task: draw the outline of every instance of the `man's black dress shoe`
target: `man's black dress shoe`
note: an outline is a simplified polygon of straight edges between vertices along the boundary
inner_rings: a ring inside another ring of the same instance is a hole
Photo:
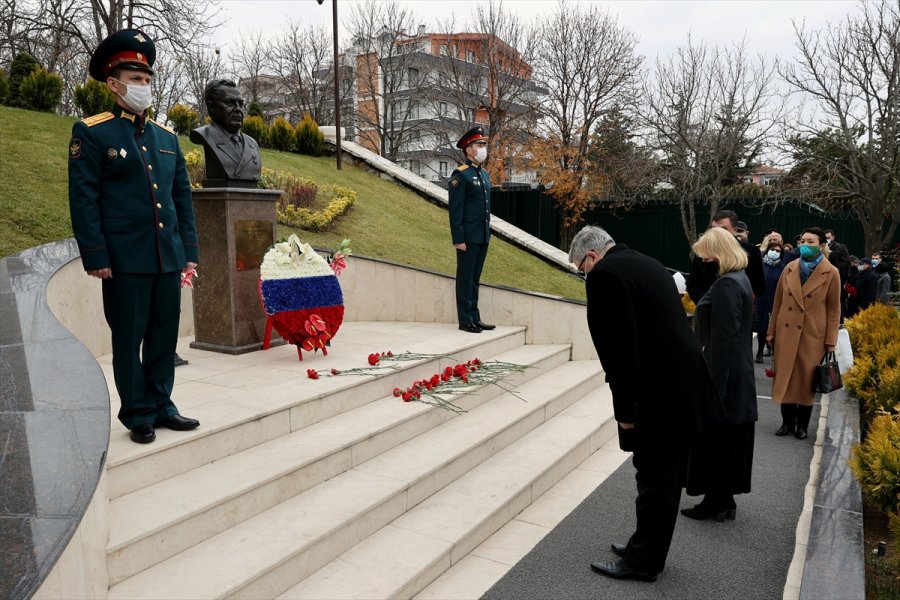
[[[691,508],[681,509],[681,514],[689,518],[697,520],[704,520],[710,517],[714,517],[717,522],[724,522],[725,519],[729,512],[733,512],[734,511],[727,510],[719,511],[705,506],[701,503]],[[729,516],[729,518],[734,519],[734,516]]]
[[[763,356],[761,355],[757,355],[755,361],[758,364],[762,364],[764,361]]]
[[[156,436],[153,425],[148,424],[142,424],[136,426],[130,430],[130,437],[133,442],[144,444],[153,442],[156,438]]]
[[[158,423],[158,427],[165,427],[173,430],[182,431],[186,431],[194,429],[200,425],[199,421],[195,419],[186,418],[178,414],[176,414]]]
[[[188,361],[176,353],[175,352],[174,359],[174,366],[176,367],[188,364]]]
[[[798,427],[796,431],[795,436],[798,440],[802,440],[807,438],[808,436],[808,432],[806,428],[802,428]]]
[[[607,576],[619,579],[630,579],[651,582],[656,581],[658,573],[640,570],[627,565],[622,559],[616,561],[600,562],[591,563],[591,569],[596,572]]]
[[[486,324],[480,321],[478,321],[474,323],[476,325],[483,330],[494,330],[496,327],[496,325],[490,324]]]
[[[459,324],[459,330],[464,331],[471,333],[481,333],[483,329],[474,323],[469,323],[467,324]]]
[[[611,546],[612,551],[617,555],[624,558],[626,552],[627,544],[612,543]]]

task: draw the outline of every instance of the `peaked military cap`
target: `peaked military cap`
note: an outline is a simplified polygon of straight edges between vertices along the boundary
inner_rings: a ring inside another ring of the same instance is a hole
[[[464,149],[473,142],[478,140],[485,139],[484,130],[483,126],[478,125],[469,130],[460,138],[456,144],[456,148]]]
[[[102,41],[95,50],[89,64],[89,73],[95,80],[104,81],[113,70],[120,68],[144,71],[153,74],[152,67],[155,61],[156,51],[154,41],[145,33],[136,29],[125,29],[112,34]]]

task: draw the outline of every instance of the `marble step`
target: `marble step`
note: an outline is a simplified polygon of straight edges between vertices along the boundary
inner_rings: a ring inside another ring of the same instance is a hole
[[[455,417],[455,413],[419,403],[405,403],[391,395],[294,432],[115,499],[110,503],[110,534],[106,550],[110,584],[114,584],[271,507]],[[502,383],[506,388],[515,388],[569,361],[569,345],[525,345],[488,359],[528,366],[524,371],[505,378]],[[504,393],[499,385],[485,385],[460,398],[460,404],[469,409]],[[133,515],[149,515],[139,520]]]
[[[193,350],[182,354],[190,363],[176,370],[177,378],[175,397],[184,413],[201,421],[201,427],[188,433],[158,429],[155,443],[144,445],[134,444],[120,425],[114,423],[107,463],[109,498],[113,499],[244,450],[373,401],[395,387],[405,387],[413,380],[429,376],[443,366],[475,357],[490,357],[523,345],[525,341],[525,327],[503,327],[476,335],[458,331],[455,326],[443,324],[416,324],[346,323],[340,332],[342,343],[336,343],[327,356],[306,354],[304,361],[298,361],[296,351],[291,345],[239,356],[216,354]],[[380,347],[385,337],[402,340],[389,349],[394,352],[412,351],[449,357],[395,363],[396,369],[384,369],[377,375],[347,376],[310,380],[305,377],[307,369],[347,369],[366,366],[368,352],[388,349]],[[396,325],[390,336],[379,334],[377,326]],[[396,330],[404,324],[414,333],[405,338]],[[203,396],[205,403],[194,406],[192,395]]]
[[[516,388],[515,394],[505,393],[438,427],[420,435],[121,582],[110,588],[109,598],[161,598],[273,597],[278,595],[506,447],[603,384],[598,361],[583,361],[565,363]]]
[[[599,448],[615,433],[611,399],[607,393],[597,390],[455,481],[281,595],[280,600],[406,598],[412,597],[507,523]]]

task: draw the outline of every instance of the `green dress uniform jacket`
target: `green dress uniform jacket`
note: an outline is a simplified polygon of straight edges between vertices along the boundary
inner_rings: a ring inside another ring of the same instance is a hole
[[[488,244],[490,236],[490,181],[488,172],[471,161],[456,168],[452,173],[449,184],[449,208],[452,244]]]
[[[490,182],[488,172],[471,161],[454,169],[449,182],[449,215],[452,243],[457,244],[465,243],[467,247],[465,251],[457,250],[456,295],[458,320],[461,325],[481,322],[481,317],[478,305],[478,295],[481,275],[490,238]]]
[[[72,226],[86,271],[112,267],[113,273],[165,273],[179,271],[189,262],[199,263],[197,237],[188,176],[176,134],[151,120],[145,122],[138,116],[117,105],[110,111],[75,123],[69,148],[69,191]]]
[[[188,176],[176,134],[164,127],[117,105],[112,110],[75,123],[69,147],[69,198],[73,230],[86,272],[111,267],[112,277],[102,280],[104,314],[112,335],[113,371],[120,401],[119,419],[129,430],[139,425],[162,423],[179,412],[170,398],[174,383],[174,360],[180,314],[180,272],[188,262],[199,263],[197,237]]]

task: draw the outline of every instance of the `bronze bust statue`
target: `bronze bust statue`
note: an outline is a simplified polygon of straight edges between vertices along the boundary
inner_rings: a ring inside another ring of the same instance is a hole
[[[204,100],[213,123],[192,130],[190,140],[197,144],[202,144],[205,150],[206,178],[202,183],[203,187],[233,187],[256,188],[261,175],[261,162],[259,148],[256,140],[240,131],[245,114],[244,101],[235,83],[229,80],[213,80],[205,87]]]

